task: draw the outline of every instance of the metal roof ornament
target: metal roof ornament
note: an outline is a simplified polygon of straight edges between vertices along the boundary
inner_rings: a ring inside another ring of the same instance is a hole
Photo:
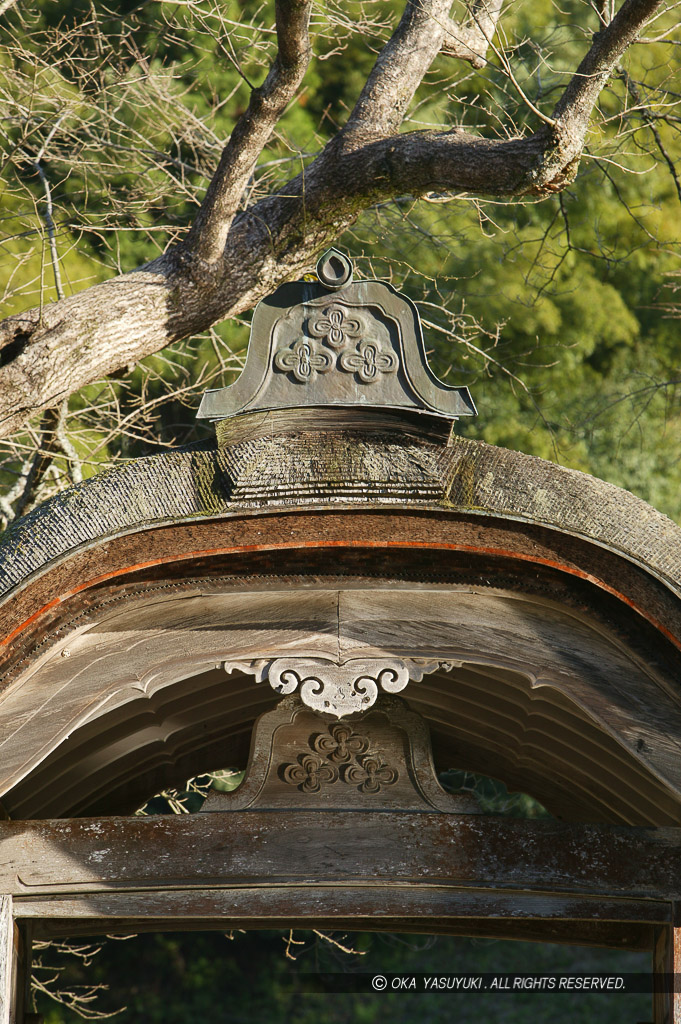
[[[316,270],[319,281],[328,288],[335,290],[352,283],[353,273],[352,263],[345,254],[332,247],[324,253],[317,263]]]
[[[205,392],[197,417],[218,422],[218,439],[225,440],[247,426],[243,418],[257,413],[259,423],[266,412],[270,428],[297,424],[298,429],[322,410],[333,411],[336,424],[356,427],[376,421],[376,410],[398,411],[412,421],[414,416],[451,422],[459,417],[477,413],[468,388],[445,385],[433,373],[428,365],[418,312],[411,301],[388,284],[373,280],[353,282],[353,266],[347,255],[332,247],[317,261],[317,281],[298,281],[284,284],[258,304],[254,312],[245,369],[232,386]],[[240,424],[221,422],[237,416]]]

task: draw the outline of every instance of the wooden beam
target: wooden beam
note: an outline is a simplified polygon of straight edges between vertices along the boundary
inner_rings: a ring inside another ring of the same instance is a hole
[[[162,930],[204,930],[246,927],[259,929],[328,927],[331,920],[335,927],[359,931],[406,931],[531,939],[651,950],[654,940],[654,929],[669,920],[669,905],[660,901],[612,900],[494,891],[468,890],[444,886],[391,885],[369,886],[301,884],[297,885],[204,889],[189,887],[169,892],[114,892],[65,896],[26,897],[16,901],[16,913],[32,922],[38,935],[104,934]]]
[[[604,921],[636,924],[665,925],[670,916],[668,903],[654,900],[614,899],[491,889],[470,889],[454,886],[393,883],[387,881],[382,885],[355,885],[339,883],[315,885],[308,882],[295,884],[246,886],[240,885],[206,888],[187,885],[164,891],[161,887],[134,891],[118,888],[107,892],[87,890],[79,893],[20,897],[15,900],[15,915],[22,918],[41,919],[93,919],[122,917],[154,920],[173,919],[182,927],[194,919],[220,921],[241,917],[250,919],[255,927],[269,927],[260,923],[275,918],[281,923],[294,921],[302,928],[304,921],[332,917],[354,918],[357,928],[370,928],[373,921],[389,930],[402,920],[471,919]]]
[[[175,816],[0,822],[0,889],[16,898],[16,917],[59,917],[63,915],[111,917],[296,916],[296,905],[304,915],[318,917],[333,913],[348,917],[403,916],[411,899],[415,916],[553,918],[668,923],[669,901],[681,898],[681,830],[576,825],[550,821],[526,821],[488,816],[434,813],[339,811],[234,811]],[[133,911],[136,899],[143,909]]]

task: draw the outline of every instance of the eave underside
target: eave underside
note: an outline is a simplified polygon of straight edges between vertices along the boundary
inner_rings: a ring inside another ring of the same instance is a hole
[[[659,649],[654,664],[647,664],[640,653],[650,646],[649,625],[627,611],[628,623],[614,621],[611,607],[595,609],[549,598],[545,579],[537,594],[469,583],[414,584],[411,580],[334,577],[301,577],[261,576],[240,581],[199,578],[118,587],[69,618],[67,606],[37,652],[11,680],[0,701],[3,806],[12,817],[27,818],[131,812],[154,793],[206,770],[245,766],[253,722],[277,700],[269,686],[238,668],[226,673],[223,664],[297,653],[335,658],[382,653],[452,663],[411,683],[403,694],[429,724],[438,769],[465,768],[501,779],[511,788],[532,794],[557,817],[572,821],[667,825],[681,822],[681,711],[676,683]]]

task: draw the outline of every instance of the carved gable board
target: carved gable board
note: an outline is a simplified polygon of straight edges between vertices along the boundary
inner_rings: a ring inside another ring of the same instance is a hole
[[[339,720],[306,707],[297,695],[283,698],[274,710],[262,716],[256,724],[246,776],[239,788],[231,793],[212,792],[204,806],[204,811],[245,810],[278,810],[289,808],[312,810],[391,810],[458,813],[478,810],[474,798],[449,796],[439,785],[433,765],[427,728],[420,717],[401,698],[382,696],[374,709]]]

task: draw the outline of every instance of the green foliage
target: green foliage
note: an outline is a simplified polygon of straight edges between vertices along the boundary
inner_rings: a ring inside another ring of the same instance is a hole
[[[450,382],[470,386],[480,413],[476,421],[460,423],[462,433],[589,472],[631,490],[681,522],[681,465],[678,441],[681,412],[681,334],[668,306],[678,265],[681,206],[667,167],[661,162],[645,173],[647,197],[637,179],[618,170],[615,185],[611,168],[588,163],[574,188],[554,199],[521,205],[462,200],[421,206],[394,204],[366,213],[345,243],[370,258],[374,269],[391,268],[393,281],[421,305],[432,367]]]
[[[516,792],[510,793],[504,783],[498,780],[472,772],[459,769],[451,769],[440,774],[439,780],[444,789],[452,793],[469,793],[475,796],[481,809],[485,813],[525,819],[550,818],[549,812],[534,798],[528,794]]]

